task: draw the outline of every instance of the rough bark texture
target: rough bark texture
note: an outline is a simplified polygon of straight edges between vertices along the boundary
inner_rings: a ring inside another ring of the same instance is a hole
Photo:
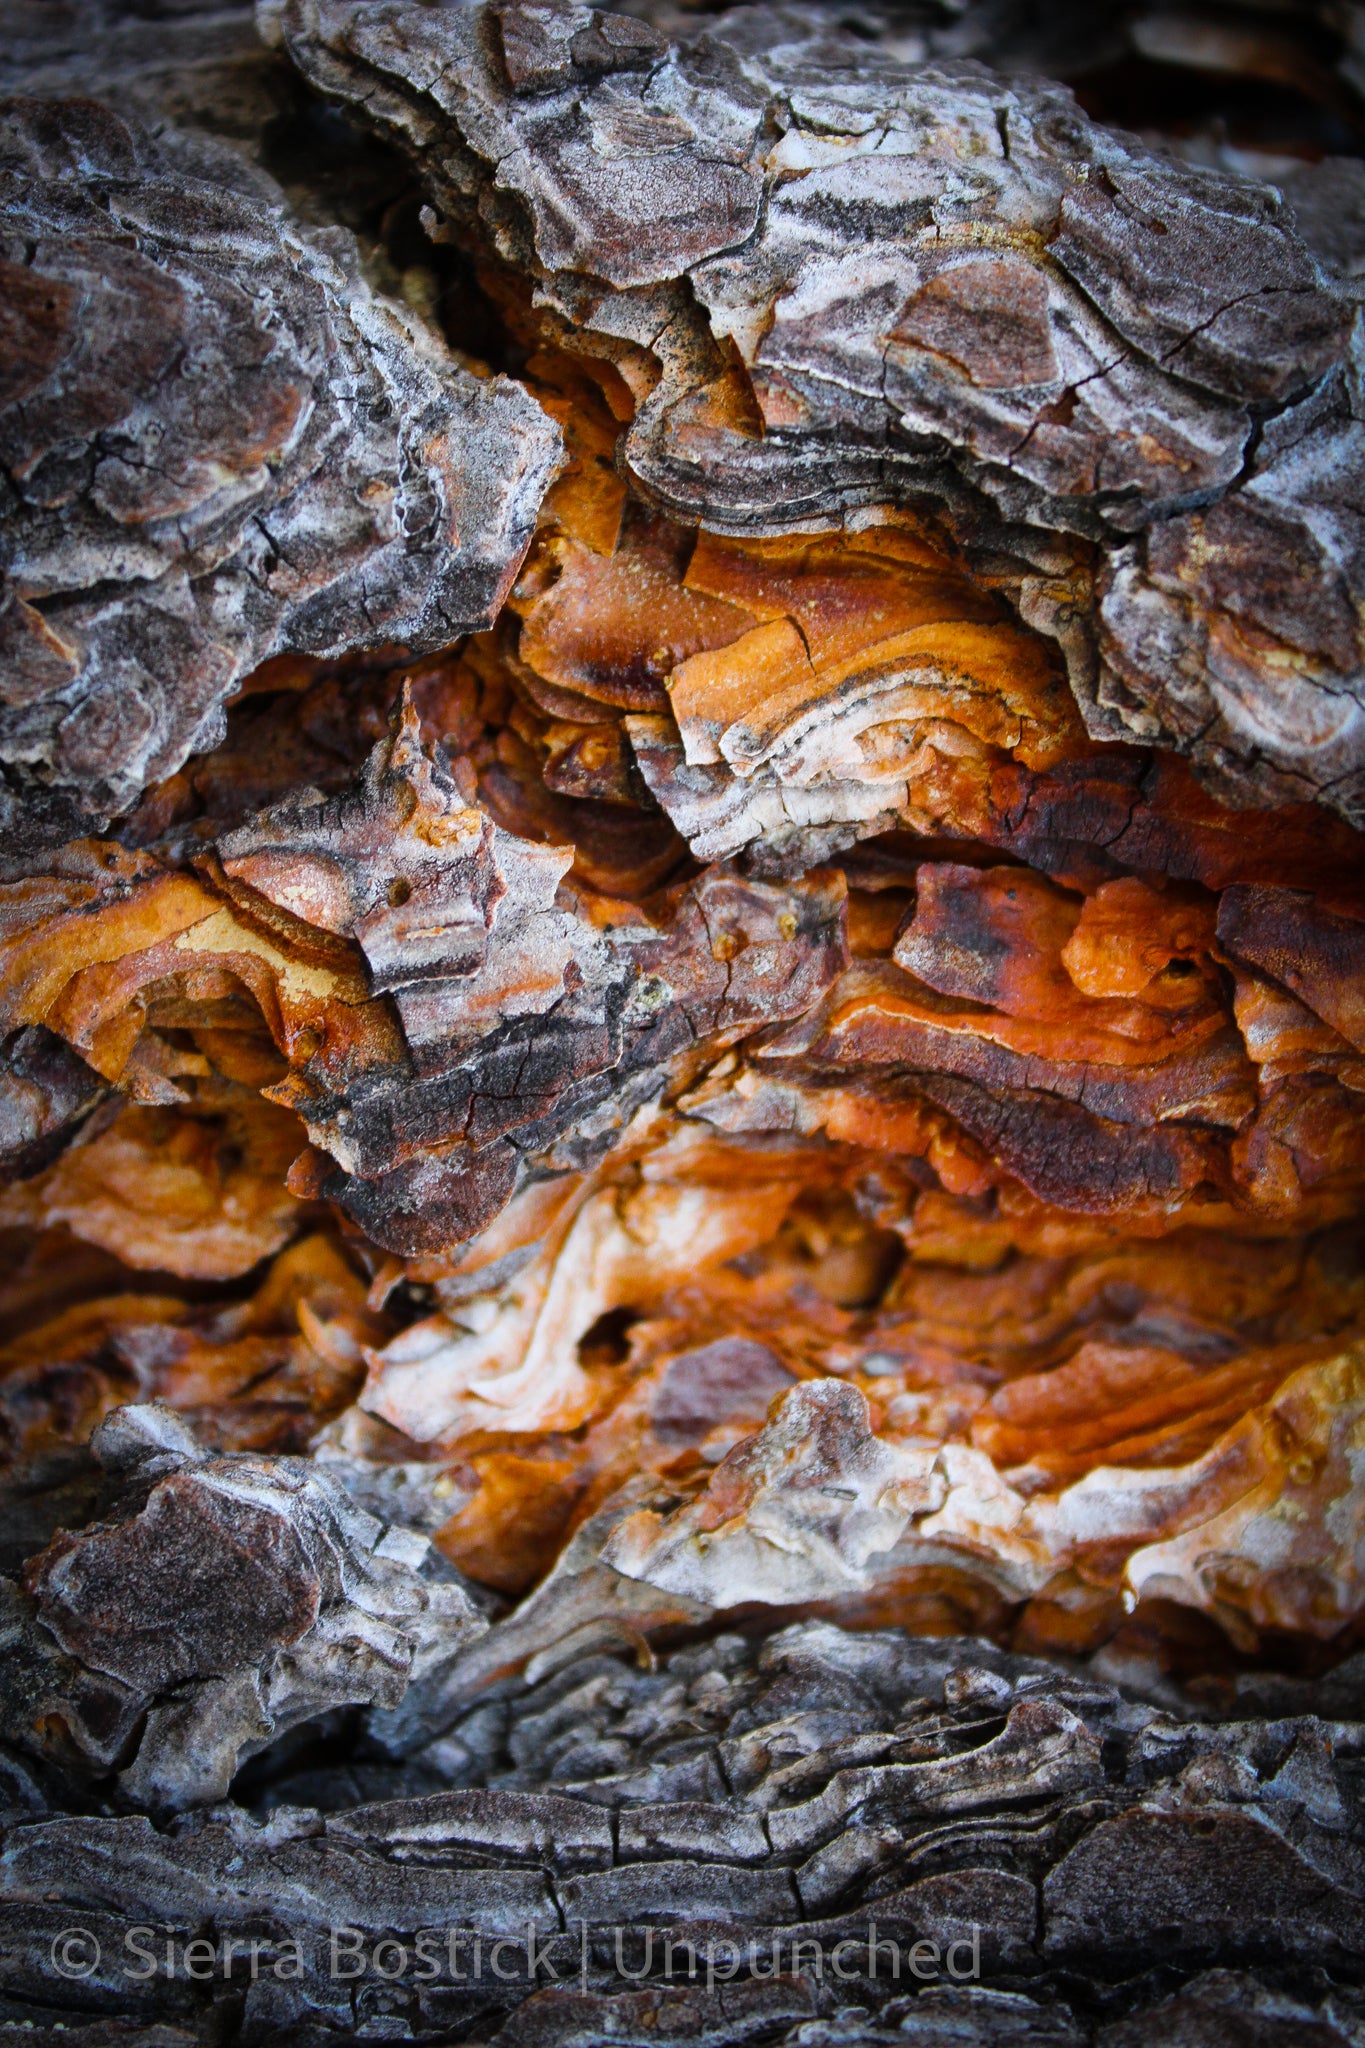
[[[5,463],[2,757],[108,814],[223,736],[222,703],[263,660],[288,650],[334,655],[396,643],[424,649],[492,620],[523,552],[557,451],[553,428],[514,384],[482,384],[423,344],[421,327],[369,293],[343,240],[305,236],[263,176],[236,176],[238,161],[165,136],[153,145],[96,105],[18,103],[8,110],[3,207],[9,325],[0,443]]]
[[[1184,747],[1224,790],[1244,798],[1323,795],[1353,818],[1362,816],[1365,725],[1355,604],[1359,396],[1352,305],[1297,235],[1279,194],[1157,154],[1082,120],[1068,95],[821,45],[819,16],[742,15],[729,37],[669,45],[643,25],[604,30],[570,1],[534,15],[412,6],[369,16],[340,0],[290,0],[279,17],[287,46],[304,71],[415,154],[436,204],[453,221],[478,227],[575,333],[634,367],[640,404],[620,457],[637,486],[672,515],[738,534],[781,532],[870,503],[928,504],[969,551],[1011,553],[1025,613],[1072,639],[1071,678],[1095,736],[1156,738]]]
[[[1349,2043],[1359,2037],[1360,1995],[1350,1984],[1362,1942],[1358,1774],[1360,1680],[1344,1671],[1316,1697],[1304,1686],[1243,1690],[1229,1719],[1210,1723],[1093,1672],[1067,1671],[964,1637],[919,1642],[896,1630],[856,1634],[808,1621],[754,1642],[724,1634],[645,1673],[611,1654],[560,1655],[533,1679],[499,1688],[399,1764],[383,1715],[347,1770],[300,1767],[257,1782],[255,1812],[223,1807],[169,1833],[137,1814],[45,1817],[32,1784],[3,1848],[9,2009],[58,2012],[69,2029],[110,2006],[174,2024],[169,2040],[204,2041],[240,2016],[246,2040],[494,2037],[503,2043],[603,2040],[1119,2044],[1152,2040]],[[228,1937],[257,1938],[257,1977],[242,1987],[166,1977],[129,1996],[116,1959],[128,1919],[218,1952]],[[98,1932],[113,1959],[54,2001],[41,1950],[58,1920]],[[420,1984],[394,1982],[421,1929],[432,1929],[436,1965]],[[496,1973],[476,1959],[473,1930],[504,1943]],[[329,1930],[345,1927],[346,1983],[329,1968]]]
[[[605,2043],[1266,2048],[1365,2040],[1365,1678],[1365,695],[1360,647],[1360,277],[1365,271],[1365,27],[1355,7],[955,4],[735,8],[284,0],[260,8],[66,0],[16,12],[0,49],[0,778],[0,2037],[169,2048],[407,2038],[553,2048]]]

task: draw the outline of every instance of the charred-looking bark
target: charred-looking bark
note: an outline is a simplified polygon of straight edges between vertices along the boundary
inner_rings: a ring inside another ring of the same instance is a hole
[[[1340,2048],[1365,2040],[1365,718],[1359,492],[1365,20],[1355,6],[888,0],[814,8],[383,0],[56,0],[17,9],[0,46],[0,1397],[0,2038],[172,2048],[392,2039],[540,2044]]]

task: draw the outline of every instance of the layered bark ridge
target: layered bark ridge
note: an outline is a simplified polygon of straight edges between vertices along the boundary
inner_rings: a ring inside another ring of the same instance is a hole
[[[442,1737],[414,1748],[380,1713],[368,1756],[340,1772],[306,1756],[256,1775],[251,1807],[225,1805],[159,1830],[140,1814],[45,1814],[32,1778],[0,1852],[11,1926],[6,1989],[12,2008],[61,2020],[48,2040],[106,2041],[110,2004],[130,2005],[116,1959],[126,1919],[156,1927],[157,1956],[197,1940],[188,1971],[147,1973],[129,2037],[155,2048],[215,2040],[496,2039],[500,2045],[597,2041],[833,2043],[1130,2048],[1154,2040],[1348,2046],[1359,2031],[1359,1720],[1359,1676],[1316,1694],[1301,1684],[1242,1691],[1232,1720],[1195,1720],[1100,1671],[1066,1671],[968,1637],[927,1640],[806,1621],[755,1642],[724,1634],[644,1672],[620,1656],[570,1649],[497,1701],[446,1711]],[[39,1958],[58,1918],[101,1944],[101,1960],[54,1999]],[[225,1953],[257,1958],[245,1989],[198,1966]]]
[[[582,348],[613,359],[637,401],[620,460],[637,487],[670,514],[738,535],[779,533],[889,500],[930,509],[960,544],[1013,584],[1022,612],[1067,647],[1072,685],[1097,737],[1160,739],[1187,749],[1216,786],[1244,800],[1318,795],[1357,818],[1365,797],[1354,495],[1360,436],[1353,302],[1297,235],[1279,193],[1145,148],[1085,121],[1067,93],[918,65],[821,37],[821,17],[745,10],[718,32],[674,42],[571,3],[541,10],[356,7],[348,0],[289,0],[278,21],[303,71],[412,153],[441,216],[484,237]]]
[[[1013,67],[1041,34],[1008,7],[869,15],[862,40],[801,9],[709,16],[283,0],[250,46],[239,8],[192,20],[206,69],[178,95],[149,19],[30,65],[45,94],[128,75],[134,108],[30,94],[9,103],[3,160],[13,300],[0,328],[9,628],[0,729],[9,814],[0,885],[0,1782],[10,1813],[0,1890],[18,1933],[0,2017],[98,2029],[112,2010],[158,2043],[359,2038],[1055,2043],[1356,2038],[1365,1534],[1365,816],[1355,523],[1357,295],[1348,159],[1258,179],[1091,123],[1064,90],[953,65],[995,37]],[[115,1915],[275,1943],[344,1923],[374,1941],[432,1926],[548,1940],[553,1968],[436,1989],[337,1984],[320,1964],[239,1989],[52,1978],[50,1934]],[[899,1943],[980,1941],[982,1977],[903,1983],[713,1966],[738,1941],[865,1942],[873,1919]],[[334,160],[353,146],[370,196],[346,232],[280,139],[306,93]],[[712,1982],[681,1995],[640,1964],[646,1924],[701,1945]],[[210,136],[218,63],[253,81]]]
[[[424,342],[421,325],[370,293],[344,238],[309,236],[290,220],[280,192],[236,156],[174,134],[153,143],[95,104],[19,102],[7,109],[1,206],[10,326],[0,436],[6,473],[0,757],[107,816],[222,736],[222,703],[264,659],[290,650],[333,655],[390,643],[434,646],[495,616],[527,541],[558,451],[555,431],[517,385],[481,382]]]

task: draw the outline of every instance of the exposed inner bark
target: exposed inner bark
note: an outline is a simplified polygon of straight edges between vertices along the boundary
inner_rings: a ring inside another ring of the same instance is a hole
[[[16,1932],[0,2025],[125,2026],[150,2043],[333,2039],[1100,2042],[1354,2040],[1360,2027],[1359,1662],[1365,1581],[1365,716],[1358,301],[1365,228],[1355,71],[1335,15],[1214,8],[1197,46],[1160,10],[941,8],[843,15],[285,0],[261,14],[188,12],[178,56],[154,13],[21,19],[6,57],[0,157],[0,800],[0,1428],[2,1909]],[[340,1926],[408,1942],[423,1928],[550,1939],[545,1968],[432,1988],[330,1974],[313,1948]],[[123,1923],[315,1946],[266,1989],[119,1973]],[[1046,60],[1107,115],[1157,67],[1189,88],[1162,138],[1121,133],[1027,71]],[[870,1921],[908,1946],[978,1940],[975,1976],[880,1983],[865,1951]],[[727,1943],[863,1942],[850,1972],[715,1967]],[[644,1929],[699,1944],[711,1980],[678,2009]],[[88,1979],[53,1973],[52,1936],[90,1923],[105,1959]]]

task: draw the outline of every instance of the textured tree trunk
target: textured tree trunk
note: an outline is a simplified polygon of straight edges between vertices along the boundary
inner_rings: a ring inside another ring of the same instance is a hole
[[[598,12],[572,1],[267,0],[249,9],[66,0],[18,8],[0,40],[0,1570],[0,2038],[171,2046],[385,2039],[516,2044],[1353,2044],[1365,2038],[1365,1651],[1365,398],[1365,13],[1350,4],[1036,7],[1006,0]]]

